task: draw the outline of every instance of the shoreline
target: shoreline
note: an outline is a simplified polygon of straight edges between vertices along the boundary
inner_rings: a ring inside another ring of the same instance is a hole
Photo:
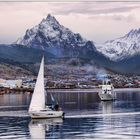
[[[127,91],[136,91],[134,92],[139,91],[140,91],[140,88],[118,88],[114,89],[115,92],[119,92],[122,91],[120,92]]]
[[[63,92],[61,93],[70,92],[77,92],[84,93],[82,92],[91,93],[97,93],[101,91],[101,89],[99,88],[95,88],[97,89],[47,89],[48,92]],[[133,91],[137,92],[135,91],[140,91],[140,88],[115,88],[114,91],[116,92],[120,92],[121,90],[121,92],[125,91],[129,91],[129,92]]]
[[[46,91],[52,93],[52,92],[59,93],[69,93],[67,92],[72,93],[78,93],[76,92],[83,93],[97,93],[101,91],[101,88],[94,88],[92,89],[46,89]],[[0,91],[1,96],[3,94],[12,93],[10,94],[15,93],[19,93],[17,94],[28,92],[28,93],[32,93],[33,91],[33,89],[18,88],[14,89],[4,88]],[[114,92],[118,93],[116,92],[140,92],[140,88],[116,88],[115,87]]]

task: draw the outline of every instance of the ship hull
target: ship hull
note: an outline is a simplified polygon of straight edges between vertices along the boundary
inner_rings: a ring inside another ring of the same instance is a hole
[[[106,94],[100,93],[98,94],[101,100],[104,101],[112,101],[113,99],[113,95],[111,94]]]

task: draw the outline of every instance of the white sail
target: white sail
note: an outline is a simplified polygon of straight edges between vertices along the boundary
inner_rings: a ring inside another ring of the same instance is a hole
[[[34,91],[32,97],[29,109],[29,113],[31,111],[38,111],[45,108],[45,96],[44,81],[44,57],[43,55],[42,60],[40,66],[40,67],[36,83]]]

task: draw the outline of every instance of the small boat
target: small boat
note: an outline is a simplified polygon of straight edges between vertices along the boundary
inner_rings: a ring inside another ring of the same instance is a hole
[[[32,97],[28,112],[29,112],[30,117],[35,119],[41,118],[39,119],[44,118],[51,118],[64,117],[64,113],[61,109],[58,104],[54,105],[53,107],[51,106],[46,106],[45,98],[45,94],[44,77],[44,57],[43,55],[42,60],[40,66],[40,67],[36,83]]]
[[[106,80],[106,82],[105,80],[101,86],[101,92],[98,93],[99,96],[102,101],[109,101],[114,100],[114,88],[110,81],[108,80]]]

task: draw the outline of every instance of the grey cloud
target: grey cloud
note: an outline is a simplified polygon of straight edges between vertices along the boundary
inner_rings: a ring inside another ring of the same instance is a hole
[[[140,8],[140,4],[138,3],[127,3],[129,4],[125,3],[121,2],[122,3],[118,3],[112,2],[114,3],[109,2],[104,3],[100,3],[96,2],[98,3],[90,2],[86,3],[82,2],[80,3],[76,2],[78,3],[61,3],[54,5],[56,4],[52,4],[55,6],[53,8],[54,12],[52,13],[60,15],[77,14],[81,14],[94,15],[107,14],[111,14],[120,13],[129,12],[134,9],[139,8]]]
[[[134,15],[122,16],[124,15],[116,15],[112,17],[112,19],[120,21],[125,20],[129,22],[135,20],[135,19]]]
[[[125,15],[117,14],[112,14],[114,15],[103,16],[93,15],[89,15],[88,18],[91,19],[98,19],[107,20],[111,20],[109,19],[116,21],[122,21],[129,22],[136,21],[136,19],[134,15],[132,14]]]

